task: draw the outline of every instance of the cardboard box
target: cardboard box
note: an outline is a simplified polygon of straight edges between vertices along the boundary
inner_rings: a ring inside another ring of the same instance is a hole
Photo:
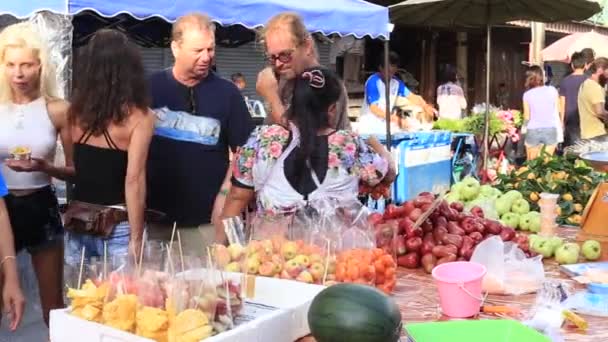
[[[581,230],[577,235],[577,241],[582,242],[588,240],[597,240],[602,245],[602,255],[600,260],[608,260],[608,225],[606,221],[608,217],[608,183],[600,183],[595,190],[588,202],[583,213],[581,225]]]
[[[307,320],[308,310],[313,298],[326,287],[318,285],[312,285],[294,281],[262,277],[255,277],[255,297],[245,300],[242,312],[236,317],[237,325],[234,329],[206,339],[205,342],[292,342],[310,333]],[[115,342],[154,342],[149,340],[102,325],[84,320],[71,315],[68,309],[51,310],[50,323],[50,337],[52,342],[80,342],[84,341]],[[240,279],[242,275],[234,273],[227,276],[232,279]],[[195,272],[188,276],[197,276]]]

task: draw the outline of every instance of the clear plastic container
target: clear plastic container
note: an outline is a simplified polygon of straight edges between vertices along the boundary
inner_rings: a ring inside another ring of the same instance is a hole
[[[539,204],[541,215],[541,228],[540,235],[545,236],[554,236],[555,232],[557,215],[557,202],[559,198],[558,194],[545,193],[541,193],[540,196]]]

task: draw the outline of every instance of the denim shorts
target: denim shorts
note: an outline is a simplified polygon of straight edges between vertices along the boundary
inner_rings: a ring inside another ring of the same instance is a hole
[[[63,243],[64,232],[55,192],[51,186],[47,186],[27,195],[22,196],[8,195],[4,198],[6,203],[13,233],[16,252],[26,249],[31,254]]]
[[[116,257],[127,256],[130,237],[130,227],[129,222],[125,221],[116,225],[110,236],[106,238],[98,237],[91,235],[68,232],[66,234],[65,259],[65,263],[69,265],[79,265],[83,247],[85,248],[85,261],[90,261],[92,257],[101,260],[104,254],[104,242],[106,242],[108,256]]]
[[[535,129],[528,129],[526,135],[525,142],[526,146],[531,147],[537,147],[543,145],[557,145],[558,141],[556,128],[537,128]]]

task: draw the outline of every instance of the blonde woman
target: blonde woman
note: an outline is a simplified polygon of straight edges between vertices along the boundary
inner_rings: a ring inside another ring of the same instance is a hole
[[[24,249],[31,253],[33,267],[37,276],[44,319],[47,324],[50,310],[63,307],[63,227],[59,213],[57,199],[51,184],[52,177],[64,180],[73,175],[70,131],[67,119],[68,103],[57,98],[57,85],[56,76],[49,59],[49,53],[43,39],[30,23],[25,22],[8,26],[0,34],[0,157],[4,162],[1,169],[9,192],[5,199],[14,238],[16,253]],[[58,136],[63,144],[66,163],[65,167],[53,166]],[[17,147],[30,152],[31,158],[19,160],[11,155]]]

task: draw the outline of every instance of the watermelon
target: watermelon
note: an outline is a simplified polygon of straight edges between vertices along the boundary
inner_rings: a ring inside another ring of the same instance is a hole
[[[319,342],[395,342],[399,340],[402,328],[401,315],[398,307],[392,299],[374,287],[349,283],[344,283],[331,286],[323,290],[314,298],[308,313],[308,321],[312,336]]]

